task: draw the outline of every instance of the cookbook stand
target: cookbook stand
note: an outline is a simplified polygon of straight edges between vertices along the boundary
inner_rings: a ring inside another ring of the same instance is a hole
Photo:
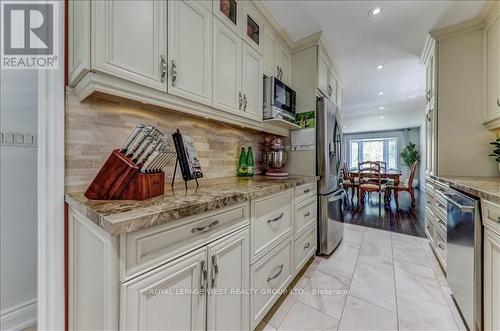
[[[179,157],[177,153],[176,163],[175,161],[175,166],[171,183],[171,187],[175,186],[174,185],[177,169],[179,162]],[[185,186],[186,192],[188,188],[187,185],[187,184],[190,180],[188,180],[184,179]],[[196,182],[196,190],[199,186],[199,182],[198,184],[197,178],[194,178],[195,182]]]

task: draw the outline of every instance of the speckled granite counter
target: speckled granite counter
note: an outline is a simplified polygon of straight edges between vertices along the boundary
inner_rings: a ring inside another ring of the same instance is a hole
[[[263,176],[256,176],[252,179],[232,177],[228,178],[208,179],[201,179],[199,189],[195,187],[194,183],[190,183],[187,192],[183,186],[176,186],[173,190],[168,186],[164,195],[144,201],[126,201],[122,200],[106,201],[89,200],[81,193],[66,193],[65,200],[70,206],[83,214],[110,234],[115,235],[141,230],[185,217],[190,216],[225,207],[288,189],[299,185],[316,181],[316,177],[294,176],[282,179],[274,179]]]
[[[448,184],[452,187],[478,197],[486,199],[490,201],[495,202],[500,204],[500,177],[468,177],[440,176],[430,176],[434,179]]]

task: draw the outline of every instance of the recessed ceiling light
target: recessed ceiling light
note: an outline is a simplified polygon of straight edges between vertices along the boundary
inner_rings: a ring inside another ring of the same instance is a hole
[[[386,108],[383,106],[377,108],[380,110],[384,110]]]
[[[371,9],[370,8],[369,15],[370,16],[375,16],[380,14],[381,13],[381,9],[380,7],[376,7]]]
[[[380,116],[380,119],[384,119],[385,117],[384,116]]]
[[[384,65],[380,64],[376,66],[377,71],[378,70],[382,70],[380,69],[384,68]]]
[[[378,95],[384,95],[384,93],[385,92],[382,91],[378,92]]]

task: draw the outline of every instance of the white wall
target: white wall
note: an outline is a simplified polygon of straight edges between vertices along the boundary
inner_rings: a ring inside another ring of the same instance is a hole
[[[348,160],[349,156],[350,140],[359,139],[389,138],[394,137],[398,139],[398,155],[400,154],[402,149],[410,142],[414,143],[421,156],[421,160],[419,165],[419,169],[416,178],[420,182],[425,170],[425,165],[424,160],[425,154],[422,153],[421,144],[422,146],[420,128],[410,128],[407,129],[384,131],[350,133],[345,135],[345,153],[346,151],[345,160]],[[409,178],[409,169],[400,158],[399,160],[400,168],[403,178]],[[419,170],[423,168],[423,171]]]
[[[0,200],[0,301],[0,315],[1,329],[15,329],[31,325],[36,321],[37,271],[37,210],[36,206],[37,178],[37,171],[36,144],[29,147],[25,145],[11,146],[1,143],[0,148],[0,181],[1,185]],[[1,70],[0,124],[2,133],[13,131],[21,133],[30,133],[35,134],[37,129],[37,76],[36,71],[28,70]]]

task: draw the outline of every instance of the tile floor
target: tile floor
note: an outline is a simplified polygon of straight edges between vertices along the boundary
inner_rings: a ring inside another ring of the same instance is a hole
[[[290,286],[294,290],[278,302],[265,317],[257,330],[466,330],[450,297],[450,291],[439,265],[426,239],[359,226],[346,224],[344,239],[336,251],[329,258],[315,257],[300,279]]]

